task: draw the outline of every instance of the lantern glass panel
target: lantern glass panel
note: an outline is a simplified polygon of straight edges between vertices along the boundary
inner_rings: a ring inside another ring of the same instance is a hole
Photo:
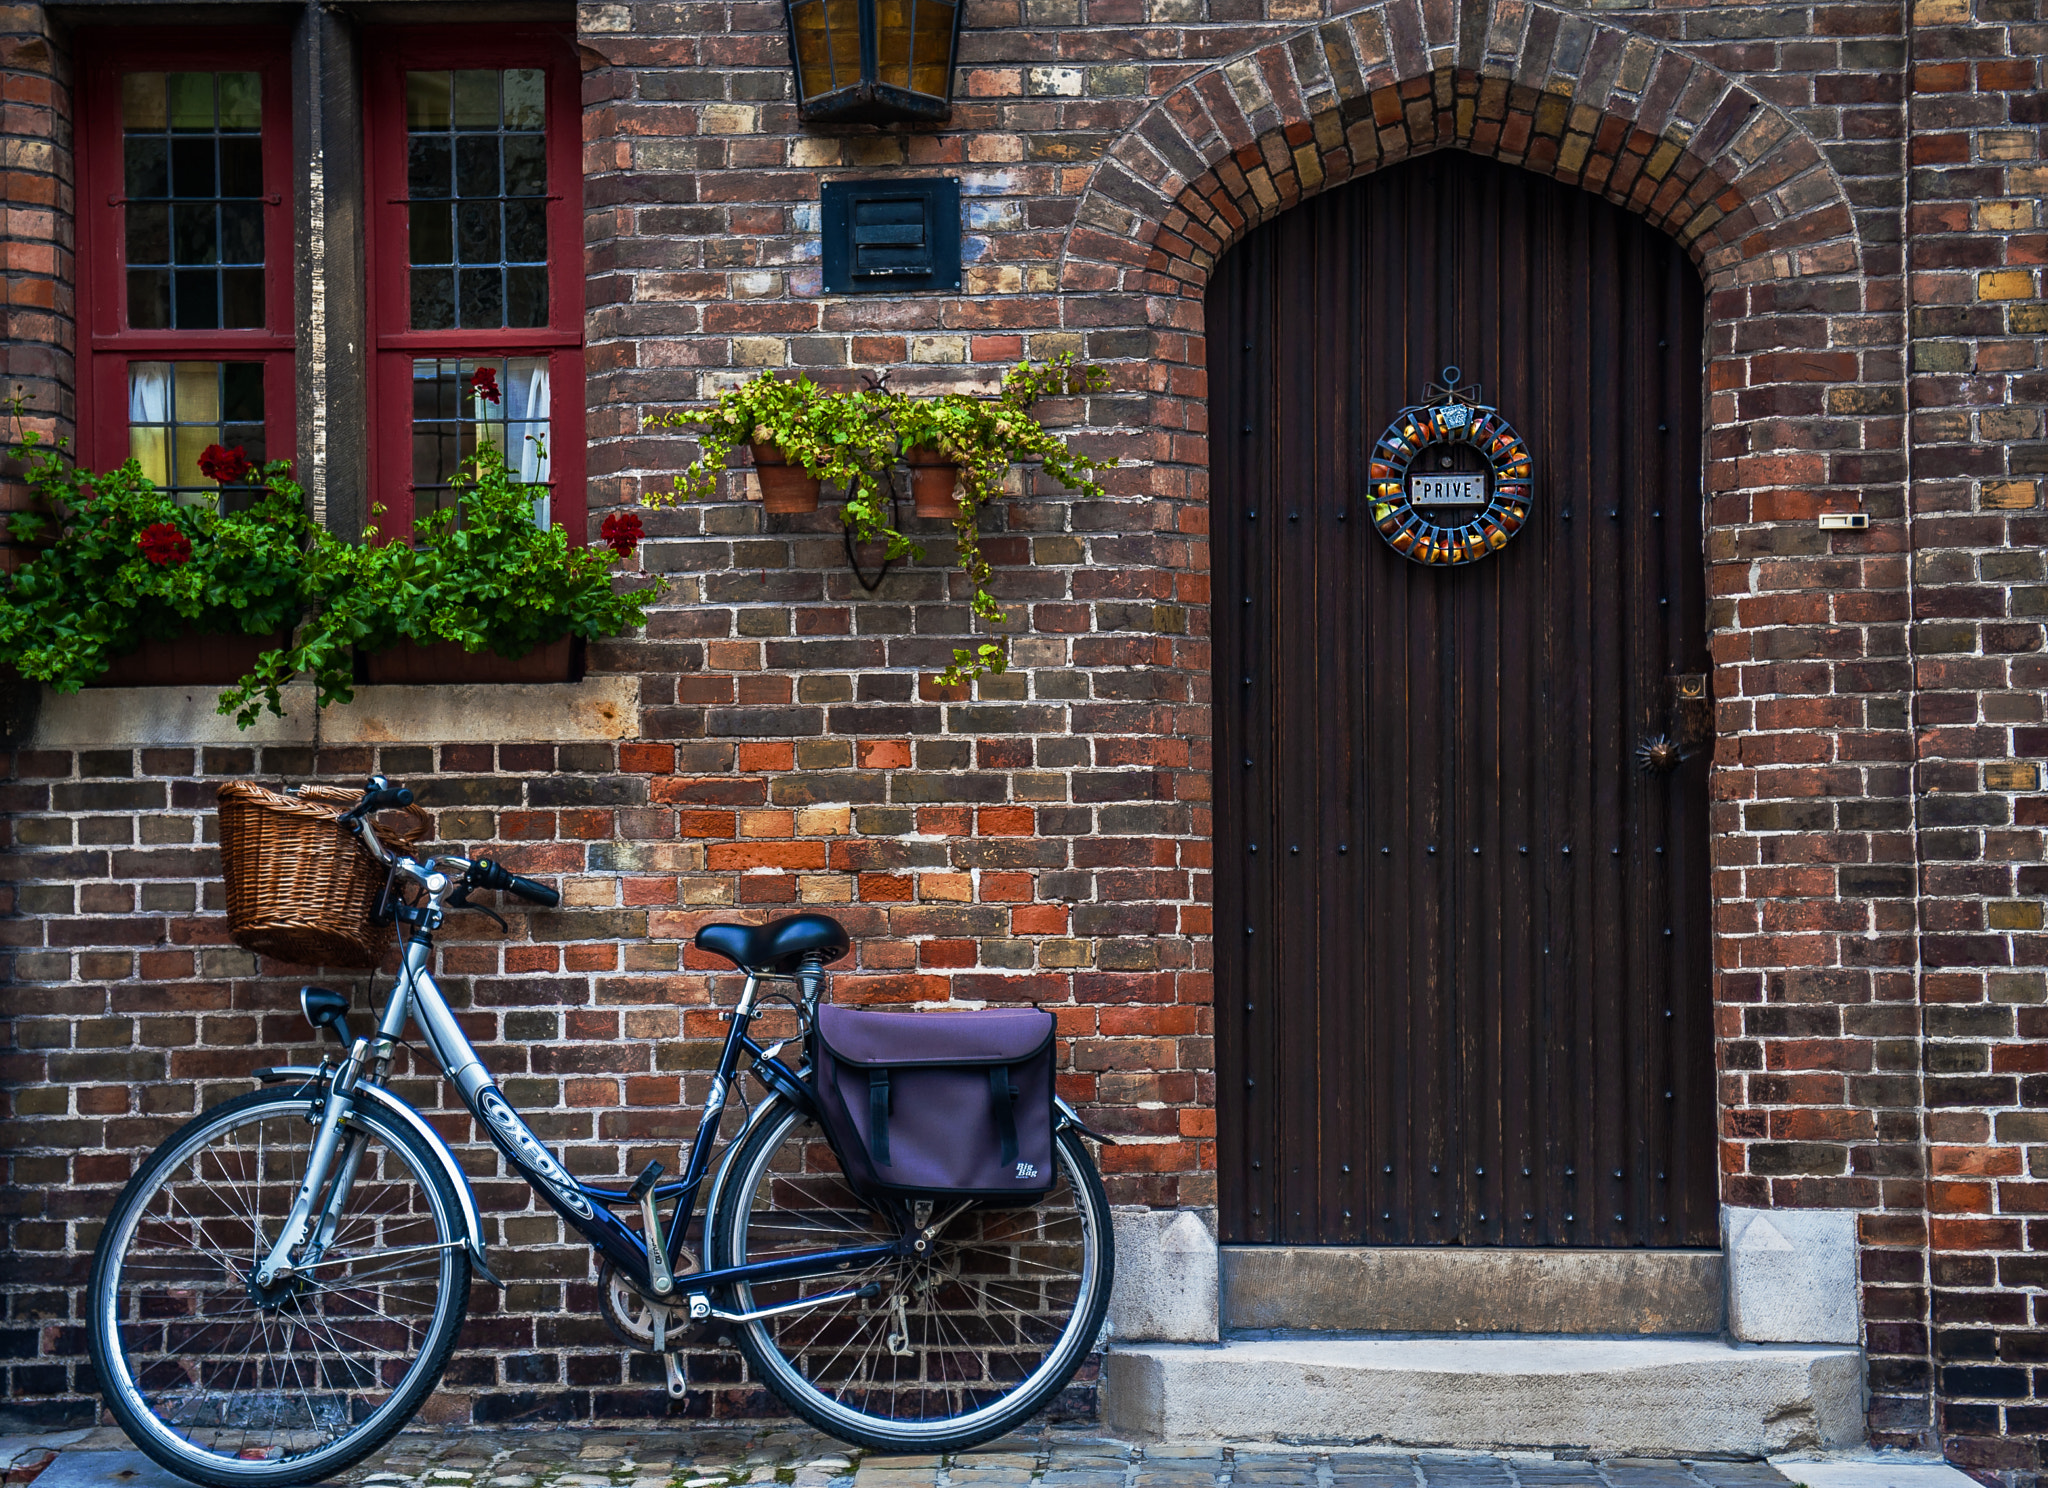
[[[910,83],[911,46],[913,19],[918,0],[875,0],[878,77],[882,83],[899,88],[908,88]]]
[[[955,24],[955,6],[935,0],[916,0],[914,31],[914,51],[910,87],[914,92],[941,98],[949,95],[949,76],[953,33]]]
[[[860,80],[858,0],[801,0],[790,9],[796,42],[798,79],[801,98],[804,102]]]

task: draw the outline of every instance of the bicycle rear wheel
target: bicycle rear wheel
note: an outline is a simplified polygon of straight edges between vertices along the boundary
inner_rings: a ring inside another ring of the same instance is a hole
[[[117,1201],[97,1248],[88,1295],[92,1361],[108,1408],[138,1447],[169,1471],[212,1488],[282,1488],[331,1476],[371,1454],[406,1423],[436,1385],[460,1331],[471,1281],[457,1196],[436,1159],[415,1134],[373,1106],[358,1104],[346,1136],[356,1146],[355,1179],[330,1241],[316,1263],[265,1293],[253,1280],[297,1194],[315,1132],[308,1098],[283,1091],[261,1091],[216,1106],[179,1131],[148,1159]]]
[[[957,1451],[1010,1431],[1055,1400],[1094,1347],[1106,1312],[1113,1265],[1110,1214],[1101,1182],[1078,1134],[1066,1129],[1055,1137],[1057,1183],[1038,1205],[1011,1210],[937,1205],[934,1220],[954,1209],[928,1256],[799,1282],[733,1287],[738,1312],[876,1285],[879,1294],[742,1324],[737,1339],[756,1376],[811,1424],[850,1443],[884,1451]],[[855,1195],[819,1127],[792,1104],[777,1099],[742,1145],[720,1194],[713,1242],[716,1267],[896,1240],[898,1222]]]

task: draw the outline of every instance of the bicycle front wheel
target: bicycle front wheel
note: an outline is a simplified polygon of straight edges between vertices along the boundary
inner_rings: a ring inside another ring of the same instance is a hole
[[[875,1294],[742,1324],[737,1339],[756,1376],[809,1423],[850,1443],[881,1451],[955,1451],[1011,1431],[1054,1400],[1086,1359],[1103,1327],[1113,1266],[1110,1214],[1100,1179],[1077,1133],[1063,1129],[1054,1141],[1058,1182],[1036,1206],[996,1210],[938,1203],[932,1219],[947,1219],[929,1255],[803,1281],[732,1288],[738,1311],[750,1312],[820,1295],[877,1287]],[[718,1201],[714,1248],[718,1267],[896,1240],[898,1222],[854,1193],[819,1127],[793,1105],[783,1102],[763,1115],[737,1155]]]
[[[371,1105],[358,1104],[334,1166],[354,1176],[324,1251],[296,1276],[265,1290],[254,1279],[298,1193],[316,1130],[312,1101],[286,1091],[258,1091],[208,1110],[160,1146],[131,1181],[108,1218],[95,1257],[89,1293],[91,1356],[108,1408],[136,1445],[169,1471],[212,1488],[282,1488],[331,1476],[372,1453],[404,1425],[436,1385],[459,1333],[468,1300],[470,1271],[459,1201],[435,1157],[412,1131]]]

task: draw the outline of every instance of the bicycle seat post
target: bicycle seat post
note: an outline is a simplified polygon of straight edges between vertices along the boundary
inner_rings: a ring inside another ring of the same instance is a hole
[[[798,973],[798,980],[805,1012],[808,1016],[815,1012],[825,981],[824,960],[819,952],[811,952],[803,957]]]

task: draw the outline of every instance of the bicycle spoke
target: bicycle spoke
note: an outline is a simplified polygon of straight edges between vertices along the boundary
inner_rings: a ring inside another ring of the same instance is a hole
[[[777,1392],[826,1429],[915,1451],[917,1444],[982,1440],[1016,1424],[1062,1388],[1091,1345],[1108,1284],[1095,1259],[1108,1226],[1099,1186],[1084,1197],[1071,1149],[1060,1146],[1061,1181],[1037,1204],[1018,1210],[980,1209],[973,1200],[945,1199],[922,1221],[934,1244],[916,1260],[889,1257],[856,1278],[884,1282],[879,1297],[748,1323],[741,1339],[749,1359]],[[733,1196],[722,1210],[727,1249],[719,1265],[741,1264],[864,1241],[894,1243],[900,1221],[855,1196],[816,1129],[790,1115],[780,1127],[763,1129],[733,1178]],[[806,1284],[735,1289],[746,1306],[764,1306],[804,1293]]]
[[[452,1210],[425,1200],[437,1179],[430,1164],[366,1125],[351,1133],[364,1150],[326,1251],[264,1293],[253,1288],[252,1275],[272,1244],[265,1231],[289,1212],[300,1186],[311,1133],[292,1120],[292,1141],[281,1140],[269,1129],[280,1117],[254,1097],[255,1104],[191,1138],[193,1145],[148,1178],[117,1237],[103,1313],[114,1322],[108,1357],[120,1365],[114,1392],[122,1405],[183,1444],[181,1450],[213,1471],[244,1472],[247,1463],[286,1464],[326,1453],[370,1424],[401,1423],[389,1410],[401,1388],[419,1379],[430,1339],[451,1339],[461,1304],[447,1300],[452,1279],[466,1278],[465,1242],[448,1228]]]

